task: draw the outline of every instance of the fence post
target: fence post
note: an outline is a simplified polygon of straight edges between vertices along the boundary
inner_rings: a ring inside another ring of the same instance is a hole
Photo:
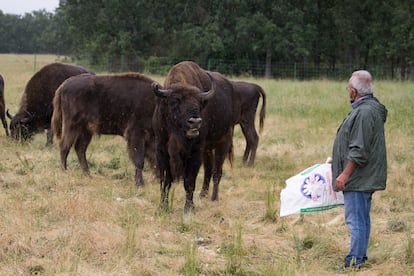
[[[211,67],[211,59],[210,58],[208,59],[207,70],[210,71]]]
[[[297,75],[297,71],[296,62],[294,62],[294,70],[293,74],[294,72],[293,79],[296,80]]]
[[[124,70],[124,56],[122,53],[121,57],[120,68],[120,72],[123,72]]]

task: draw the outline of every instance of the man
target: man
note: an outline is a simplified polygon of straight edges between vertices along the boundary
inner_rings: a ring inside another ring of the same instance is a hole
[[[350,249],[348,254],[345,258],[345,267],[359,268],[368,258],[367,253],[370,231],[370,213],[372,194],[376,191],[386,189],[387,170],[386,151],[384,125],[387,115],[387,109],[373,95],[374,86],[371,75],[368,71],[361,70],[354,72],[349,80],[347,89],[349,94],[352,110],[339,127],[333,146],[332,177],[334,191],[343,191],[344,197],[345,220],[350,232]]]

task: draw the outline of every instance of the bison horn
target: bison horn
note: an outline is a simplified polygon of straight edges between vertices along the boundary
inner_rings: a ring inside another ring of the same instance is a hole
[[[202,98],[203,100],[207,100],[211,99],[214,95],[216,91],[216,83],[214,79],[209,72],[206,72],[211,82],[211,89],[209,91],[205,92],[202,93]]]
[[[10,119],[14,119],[12,118],[15,117],[10,114],[8,108],[6,112],[8,118]]]
[[[156,96],[160,97],[165,98],[169,97],[172,92],[172,90],[168,89],[160,89],[159,84],[157,82],[153,82],[151,85]]]

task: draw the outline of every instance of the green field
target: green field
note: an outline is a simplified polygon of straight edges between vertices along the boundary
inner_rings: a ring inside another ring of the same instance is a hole
[[[58,144],[45,148],[46,133],[37,134],[30,143],[20,144],[6,137],[4,130],[0,130],[0,275],[335,275],[343,274],[340,267],[348,248],[348,231],[343,218],[343,208],[339,207],[325,212],[279,218],[280,192],[285,186],[285,180],[313,164],[324,162],[331,154],[333,140],[339,125],[350,110],[345,82],[323,80],[311,81],[269,80],[244,78],[262,86],[267,94],[267,114],[254,168],[244,167],[241,161],[245,143],[239,127],[236,127],[234,141],[235,161],[232,167],[226,162],[219,192],[220,200],[216,202],[197,198],[202,182],[202,170],[198,178],[194,202],[196,206],[195,213],[183,214],[184,190],[182,183],[173,184],[172,213],[158,213],[159,183],[147,167],[144,173],[146,184],[141,190],[134,186],[134,168],[127,155],[125,142],[122,137],[108,136],[95,137],[88,149],[87,156],[91,169],[91,176],[83,176],[74,152],[69,153],[68,172],[61,171]],[[386,131],[388,158],[388,185],[386,191],[374,193],[372,209],[372,230],[368,254],[370,266],[357,275],[414,275],[414,84],[406,82],[380,82],[375,82],[375,94],[389,110]],[[54,56],[6,55],[0,56],[0,72],[5,80],[6,107],[14,114],[17,110],[25,85],[32,75],[45,64],[60,59]],[[162,83],[163,76],[149,76]]]

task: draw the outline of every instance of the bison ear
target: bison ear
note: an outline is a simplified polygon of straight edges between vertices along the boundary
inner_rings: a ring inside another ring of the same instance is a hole
[[[201,94],[203,102],[204,101],[206,101],[212,98],[214,95],[216,91],[216,83],[214,79],[209,72],[206,72],[211,82],[211,89],[208,91]]]
[[[157,96],[162,98],[166,98],[170,96],[172,92],[172,90],[170,89],[160,89],[160,85],[156,82],[153,82],[151,85],[153,89],[154,94]]]

